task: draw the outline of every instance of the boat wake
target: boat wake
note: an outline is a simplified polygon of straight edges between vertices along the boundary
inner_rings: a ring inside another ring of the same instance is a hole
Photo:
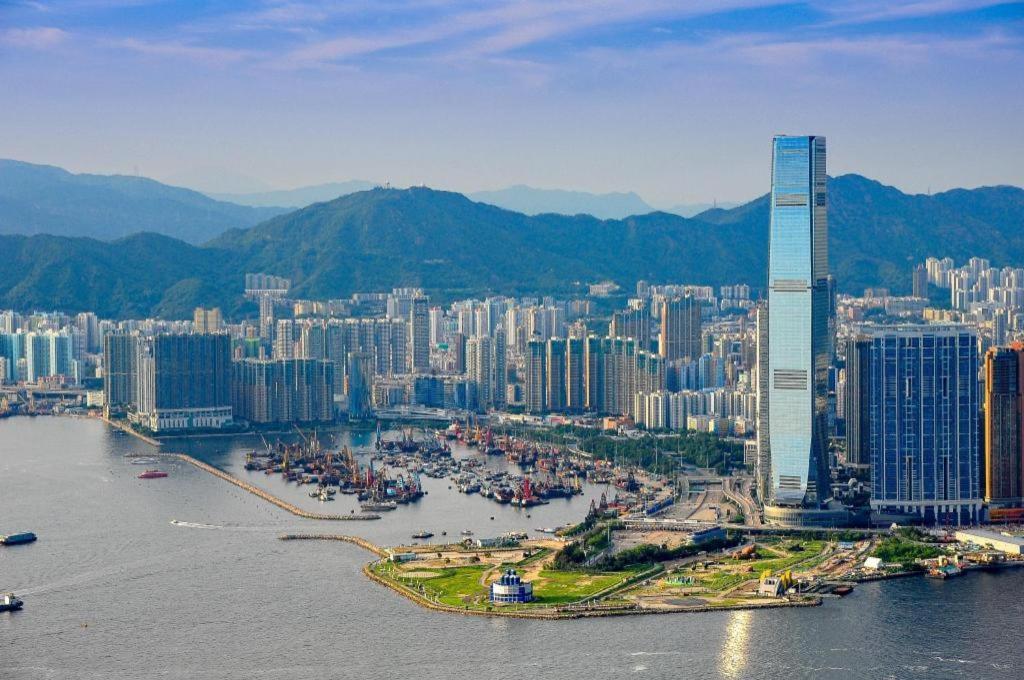
[[[219,525],[199,523],[190,522],[173,519],[171,519],[170,524],[181,527],[203,529],[225,529],[229,527],[223,525]]]

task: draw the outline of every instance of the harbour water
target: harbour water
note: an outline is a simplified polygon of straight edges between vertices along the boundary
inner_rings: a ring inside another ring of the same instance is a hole
[[[171,475],[167,479],[137,480],[145,466],[131,464],[125,455],[153,453],[149,445],[94,420],[40,417],[0,420],[0,534],[28,529],[40,535],[36,544],[0,549],[0,590],[13,590],[25,600],[24,612],[0,613],[0,678],[299,678],[502,678],[528,676],[572,680],[631,676],[651,678],[1017,678],[1024,661],[1018,630],[1024,615],[1024,573],[1020,570],[994,574],[973,573],[948,582],[911,578],[859,586],[850,597],[809,608],[560,621],[535,621],[454,616],[432,613],[366,580],[359,569],[371,556],[356,546],[335,542],[281,542],[276,537],[283,532],[352,533],[385,545],[409,540],[413,530],[447,531],[450,539],[466,528],[481,536],[561,524],[581,518],[598,488],[588,488],[587,495],[525,511],[454,492],[445,480],[423,479],[429,494],[416,505],[400,508],[373,522],[323,522],[302,520],[181,461],[159,463]],[[242,468],[245,452],[260,444],[250,438],[170,441],[164,449],[188,453],[262,486],[300,507],[343,514],[357,506],[351,496],[321,506],[305,490]],[[339,441],[368,446],[370,433],[341,433]]]

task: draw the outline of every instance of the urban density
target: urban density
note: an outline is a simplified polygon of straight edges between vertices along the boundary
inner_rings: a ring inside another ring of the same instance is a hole
[[[309,0],[38,2],[0,2],[0,199],[0,678],[289,680],[306,676],[393,680],[646,677],[732,680],[1011,679],[1024,664],[1016,631],[1024,610],[1024,151],[1019,119],[1024,100],[1024,2],[998,0],[666,3],[648,0],[337,3]]]

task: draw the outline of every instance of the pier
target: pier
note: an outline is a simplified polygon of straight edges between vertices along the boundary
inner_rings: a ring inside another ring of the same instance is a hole
[[[331,521],[363,521],[380,519],[380,515],[364,513],[347,515],[326,514],[307,511],[271,494],[263,489],[235,477],[219,469],[186,454],[176,453],[160,453],[152,455],[163,457],[173,457],[190,464],[219,478],[241,488],[266,501],[294,515],[308,519]]]

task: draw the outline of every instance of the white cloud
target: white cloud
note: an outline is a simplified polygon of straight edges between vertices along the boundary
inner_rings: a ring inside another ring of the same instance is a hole
[[[55,27],[32,27],[28,28],[16,28],[0,31],[0,43],[18,47],[33,49],[47,49],[55,46],[65,41],[69,35],[66,31]]]

